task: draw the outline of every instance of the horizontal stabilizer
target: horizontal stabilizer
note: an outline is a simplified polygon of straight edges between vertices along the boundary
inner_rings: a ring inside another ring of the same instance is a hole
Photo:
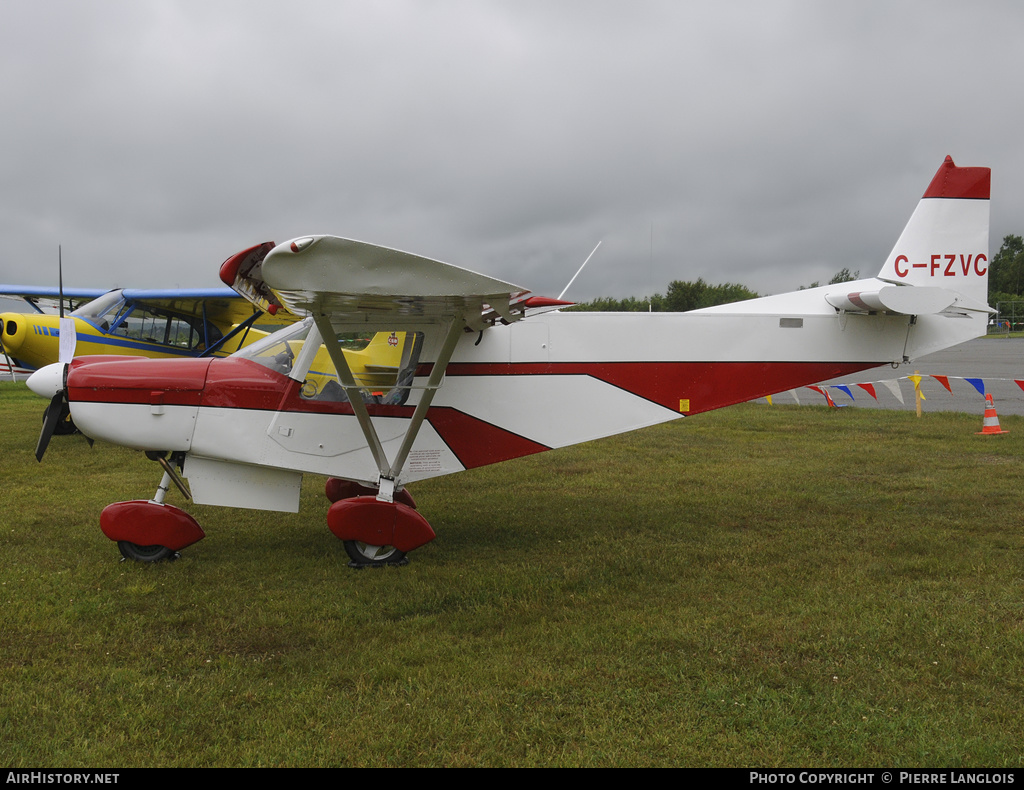
[[[918,287],[884,286],[876,290],[868,291],[829,293],[825,297],[826,301],[836,309],[849,312],[881,312],[905,315],[919,315],[940,313],[955,304],[959,294],[942,288],[922,286]]]

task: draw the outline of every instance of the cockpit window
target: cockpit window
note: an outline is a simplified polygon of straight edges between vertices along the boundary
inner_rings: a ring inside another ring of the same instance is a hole
[[[177,315],[137,305],[132,310],[121,316],[112,324],[111,333],[131,339],[185,349],[200,351],[212,345],[221,339],[223,333],[208,321],[204,330],[203,319]]]
[[[105,317],[109,326],[111,314],[115,314],[124,305],[124,299],[121,290],[113,290],[83,305],[69,314],[87,320],[98,325]]]
[[[423,343],[423,332],[376,332],[371,337],[352,340],[339,336],[348,366],[365,402],[388,405],[402,405],[408,400]],[[303,398],[324,401],[344,401],[348,399],[337,374],[336,369],[326,350],[321,350],[304,381],[301,393]]]
[[[378,332],[366,337],[338,336],[348,365],[365,402],[392,405],[403,405],[409,396],[423,343],[423,332]],[[344,402],[348,399],[326,347],[321,345],[311,359],[307,358],[308,370],[292,372],[313,322],[310,317],[303,321],[268,336],[236,352],[233,357],[249,359],[284,375],[302,376],[301,396],[308,400]]]
[[[117,336],[134,340],[196,351],[200,351],[215,344],[223,337],[223,333],[213,324],[198,317],[185,316],[138,304],[126,303],[121,290],[113,290],[73,311],[71,315],[88,321],[101,330]]]
[[[273,333],[235,352],[232,357],[249,359],[271,369],[286,375],[290,372],[295,358],[302,346],[313,325],[313,318],[307,318],[302,321]]]

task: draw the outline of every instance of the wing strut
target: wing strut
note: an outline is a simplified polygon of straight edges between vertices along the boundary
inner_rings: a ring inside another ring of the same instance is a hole
[[[414,441],[429,408],[436,391],[440,386],[446,369],[462,332],[462,322],[453,317],[451,321],[441,350],[429,376],[427,386],[415,410],[401,446],[391,467],[389,477],[393,480],[398,478],[411,450]]]
[[[360,386],[356,382],[327,315],[315,314],[314,321],[338,373],[340,382],[348,398],[379,472],[379,498],[385,501],[392,501],[401,472],[425,418],[434,394],[441,384],[446,369],[462,332],[463,321],[454,316],[450,318],[442,347],[434,364],[426,387],[414,411],[400,447],[393,462],[389,462],[384,449],[364,403]]]
[[[348,398],[381,476],[387,475],[389,471],[387,459],[376,431],[371,422],[361,393],[338,341],[336,334],[327,316],[319,314],[314,316],[314,322],[332,359],[341,384]]]

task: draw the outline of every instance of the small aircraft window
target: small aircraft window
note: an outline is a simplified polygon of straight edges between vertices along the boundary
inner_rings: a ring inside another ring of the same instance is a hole
[[[306,337],[313,325],[312,317],[278,331],[236,352],[231,356],[249,359],[271,369],[286,375],[290,372],[295,357],[301,349]],[[326,355],[326,349],[321,351]]]
[[[423,343],[423,332],[379,332],[368,338],[339,337],[349,368],[362,393],[365,402],[389,405],[402,405],[408,399]],[[303,398],[330,401],[348,401],[347,396],[338,378],[336,369],[324,347],[315,359],[301,390]]]
[[[190,350],[200,350],[216,342],[222,337],[222,333],[213,324],[208,324],[204,334],[202,319],[176,315],[140,306],[136,306],[115,328],[114,333],[130,339]]]
[[[109,321],[125,303],[121,290],[113,290],[89,302],[70,313],[71,316],[79,317],[105,329],[109,326]]]

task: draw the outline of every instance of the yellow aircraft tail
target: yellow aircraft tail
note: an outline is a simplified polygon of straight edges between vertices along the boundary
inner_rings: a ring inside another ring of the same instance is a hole
[[[358,351],[346,350],[345,354],[355,379],[360,386],[385,390],[394,387],[399,373],[407,332],[377,332],[366,347]]]

